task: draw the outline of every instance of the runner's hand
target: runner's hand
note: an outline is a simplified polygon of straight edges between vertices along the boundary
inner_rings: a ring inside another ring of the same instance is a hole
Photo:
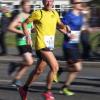
[[[26,38],[27,45],[31,45],[32,47],[32,41],[30,37],[28,35]]]
[[[77,38],[76,35],[72,34],[71,33],[69,37],[71,38],[69,39],[73,39]]]

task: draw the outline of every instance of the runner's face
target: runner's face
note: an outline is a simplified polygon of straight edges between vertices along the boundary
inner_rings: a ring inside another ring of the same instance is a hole
[[[80,3],[76,3],[73,5],[75,9],[80,10],[80,11],[84,9],[83,3],[79,2]]]
[[[5,13],[9,12],[9,8],[5,6],[3,7],[1,8],[3,9],[1,9],[3,13]]]
[[[22,7],[22,8],[25,13],[29,13],[31,9],[31,3],[30,2],[26,2]]]
[[[44,8],[47,10],[51,10],[53,5],[54,0],[43,0]]]

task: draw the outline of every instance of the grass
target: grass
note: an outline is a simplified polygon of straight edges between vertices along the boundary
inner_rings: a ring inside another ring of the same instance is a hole
[[[5,40],[8,47],[15,47],[16,45],[16,41],[15,36],[16,34],[8,32],[7,32]]]
[[[94,50],[98,43],[99,45],[100,43],[100,32],[96,32],[98,33],[91,33],[90,38],[91,48],[94,52]]]
[[[57,48],[61,47],[63,40],[63,34],[58,31],[56,32],[55,41],[55,47]]]
[[[16,42],[15,35],[16,34],[8,32],[6,35],[6,43],[8,47],[15,47],[16,46]],[[55,44],[55,48],[61,48],[62,43],[63,39],[63,34],[61,34],[58,30],[56,33]],[[100,32],[96,33],[94,33],[90,34],[90,42],[94,36],[98,34],[100,34]],[[35,34],[33,34],[33,41],[35,37]],[[91,44],[91,46],[95,46],[95,44]],[[92,43],[92,42],[91,41],[91,43]],[[34,46],[33,47],[34,49]]]
[[[6,35],[6,36],[5,40],[8,47],[15,47],[16,45],[16,41],[15,34],[13,33],[8,32]],[[63,37],[63,33],[62,35],[61,33],[57,31],[56,36],[55,43],[55,47],[59,48],[62,44]],[[33,45],[34,43],[35,34],[33,34],[32,38],[33,36]],[[33,47],[34,49],[34,46]]]

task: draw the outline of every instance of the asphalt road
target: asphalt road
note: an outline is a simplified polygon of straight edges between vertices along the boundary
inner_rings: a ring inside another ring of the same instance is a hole
[[[71,87],[71,88],[75,93],[75,95],[73,96],[67,96],[59,94],[59,90],[60,88],[63,84],[66,77],[67,72],[65,72],[61,75],[60,80],[60,82],[56,84],[53,84],[53,92],[55,96],[56,100],[100,100],[100,62],[84,62],[83,69],[80,73],[77,78],[73,83]],[[8,70],[8,66],[9,62],[13,60],[13,61],[17,61],[21,60],[21,58],[16,60],[16,58],[12,57],[9,58],[9,56],[7,61],[7,57],[2,57],[2,59],[0,61],[0,100],[21,100],[20,96],[17,91],[16,88],[11,86],[10,84],[13,77],[9,76],[8,76],[7,72]],[[29,89],[28,96],[28,100],[44,100],[41,94],[45,89],[45,82],[47,74],[49,70],[48,65],[47,68],[45,71],[39,78],[36,82],[32,83],[32,85]],[[31,70],[34,69],[35,65],[35,63],[28,71],[26,75],[21,79],[23,85],[28,76]],[[59,61],[60,65],[60,67],[64,67],[65,69],[65,62]],[[4,58],[5,60],[5,61],[3,60]]]

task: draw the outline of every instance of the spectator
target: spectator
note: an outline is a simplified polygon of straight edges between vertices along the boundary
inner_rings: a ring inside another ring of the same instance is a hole
[[[16,37],[17,39],[16,44],[19,50],[19,51],[23,58],[23,60],[20,64],[19,62],[18,64],[13,62],[11,63],[10,64],[8,72],[10,76],[14,71],[15,71],[18,66],[19,68],[19,69],[16,74],[12,82],[13,83],[11,84],[16,86],[21,84],[20,81],[20,80],[25,73],[28,69],[33,64],[32,49],[32,44],[31,45],[27,45],[26,37],[23,32],[22,27],[22,23],[29,17],[31,8],[31,2],[27,1],[29,0],[24,1],[26,0],[22,1],[21,2],[20,4],[23,10],[22,11],[22,12],[19,13],[11,23],[9,26],[9,31],[16,33]],[[29,23],[27,26],[27,28],[30,32],[30,35],[29,35],[31,43],[32,43],[31,35],[31,31],[33,27],[33,23]]]
[[[5,40],[5,35],[8,29],[7,29],[10,22],[11,15],[10,12],[9,7],[7,5],[3,5],[1,9],[2,13],[0,21],[1,26],[0,24],[0,26],[1,30],[0,28],[0,45],[1,49],[0,56],[6,55],[7,54],[7,50]]]
[[[82,58],[85,59],[89,59],[90,58],[90,54],[91,48],[89,38],[90,33],[89,30],[89,26],[90,12],[90,8],[86,5],[88,4],[84,3],[84,9],[82,11],[83,17],[84,15],[83,22],[84,20],[81,33],[80,39],[82,46]]]

